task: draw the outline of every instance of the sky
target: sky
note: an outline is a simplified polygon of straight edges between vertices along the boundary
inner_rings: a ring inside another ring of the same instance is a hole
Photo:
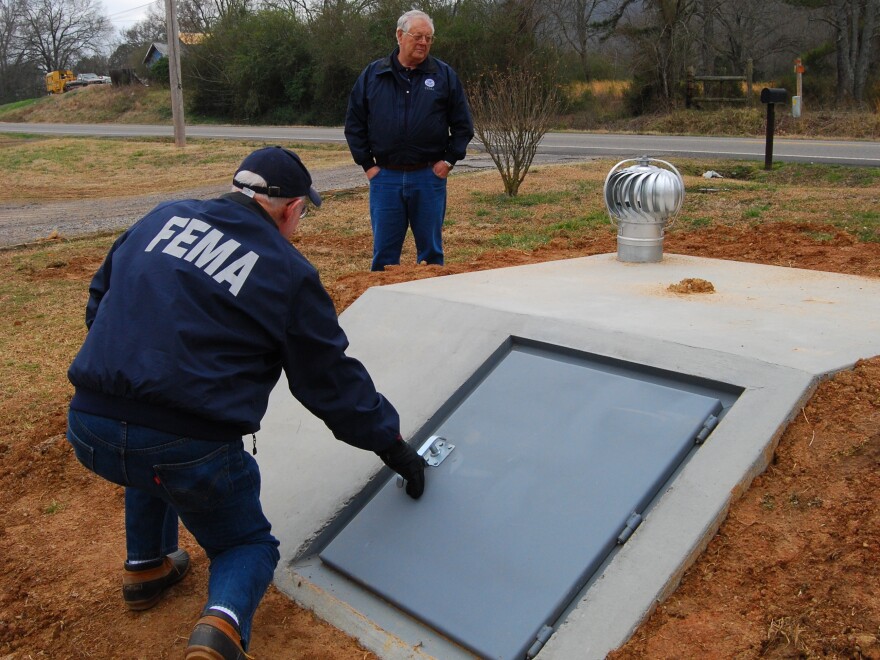
[[[158,2],[162,2],[161,6],[164,12],[164,2],[160,0],[102,0],[106,15],[113,26],[114,35],[118,34],[119,30],[128,28],[145,17],[149,6]]]

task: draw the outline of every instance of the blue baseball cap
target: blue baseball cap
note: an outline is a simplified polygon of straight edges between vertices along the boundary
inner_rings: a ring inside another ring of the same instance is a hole
[[[312,178],[302,161],[293,151],[277,146],[272,146],[259,149],[253,152],[244,159],[233,177],[233,185],[272,197],[291,198],[307,196],[315,206],[320,206],[322,202],[321,197],[312,185]],[[256,186],[238,181],[238,174],[243,171],[248,171],[260,176],[267,182],[267,186]]]

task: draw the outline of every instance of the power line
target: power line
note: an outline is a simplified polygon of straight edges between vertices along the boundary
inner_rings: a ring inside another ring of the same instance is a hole
[[[155,4],[155,2],[149,2],[139,6],[134,7],[111,14],[106,17],[108,18],[112,18],[135,11],[143,9]]]

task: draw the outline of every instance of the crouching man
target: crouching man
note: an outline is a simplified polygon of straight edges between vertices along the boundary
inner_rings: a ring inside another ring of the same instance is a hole
[[[122,596],[130,610],[150,609],[165,590],[186,576],[190,559],[178,546],[178,520],[184,524],[211,560],[207,602],[187,644],[186,659],[247,659],[252,617],[270,582],[279,558],[278,545],[260,504],[260,473],[255,459],[245,450],[242,437],[257,432],[271,392],[284,370],[293,395],[343,442],[374,452],[407,481],[407,493],[417,500],[424,490],[424,460],[400,438],[398,413],[378,391],[361,363],[345,354],[348,342],[315,268],[288,241],[311,204],[322,204],[308,171],[295,152],[272,146],[247,155],[233,177],[233,191],[217,199],[176,201],[159,205],[124,233],[114,244],[90,285],[86,316],[87,336],[67,375],[76,389],[70,405],[67,437],[82,465],[106,479],[125,487],[126,560],[123,568]]]

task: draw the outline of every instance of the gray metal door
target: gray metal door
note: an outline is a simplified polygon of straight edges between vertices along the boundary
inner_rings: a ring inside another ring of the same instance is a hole
[[[544,351],[513,348],[433,431],[456,447],[440,466],[428,469],[426,493],[419,501],[410,500],[391,478],[320,554],[322,561],[484,658],[516,659],[525,657],[540,631],[557,618],[617,544],[636,524],[647,506],[692,448],[706,421],[719,414],[723,406],[718,399],[594,367],[585,362]]]

